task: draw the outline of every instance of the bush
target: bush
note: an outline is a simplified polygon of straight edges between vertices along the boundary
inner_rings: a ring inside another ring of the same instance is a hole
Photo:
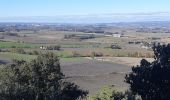
[[[154,45],[153,49],[155,57],[155,61],[154,61],[151,63],[144,59],[142,60],[141,61],[140,65],[132,68],[132,72],[126,75],[125,80],[126,78],[126,82],[130,84],[130,88],[133,93],[141,95],[142,99],[145,100],[170,100],[170,62],[170,44],[168,45],[161,45],[157,44],[159,45]]]
[[[0,82],[0,100],[76,100],[76,99],[85,97],[87,95],[87,91],[84,91],[78,88],[80,87],[72,83],[64,81],[65,78],[63,74],[60,69],[60,66],[58,57],[52,53],[46,53],[48,54],[43,54],[39,55],[37,59],[30,61],[32,62],[27,62],[22,60],[20,61],[16,60],[11,64],[2,68],[1,67]]]
[[[56,45],[55,47],[54,45],[54,50],[60,50],[61,48],[61,46],[60,45]]]
[[[26,52],[26,54],[33,55],[40,55],[42,53],[40,52],[39,52],[35,50],[34,51],[30,51]]]
[[[108,87],[104,87],[101,91],[98,92],[100,93],[96,93],[98,94],[93,97],[88,97],[88,100],[139,100],[137,96],[133,94],[131,94],[133,93],[129,91],[123,92],[125,93],[121,92],[115,91],[113,87],[112,87],[106,86]]]
[[[61,46],[57,45],[55,46],[49,46],[48,45],[47,50],[60,50]]]
[[[39,55],[40,53],[38,51],[34,50],[32,54],[35,55]]]
[[[21,54],[26,54],[25,50],[21,48],[13,48],[12,47],[11,52]]]
[[[81,57],[81,56],[78,52],[74,51],[72,53],[73,57]]]
[[[102,57],[103,55],[103,53],[99,52],[92,52],[91,55],[91,57]]]
[[[113,49],[122,49],[120,46],[116,45],[111,45],[110,48]]]
[[[7,33],[4,35],[13,36],[19,37],[20,36],[16,33]]]

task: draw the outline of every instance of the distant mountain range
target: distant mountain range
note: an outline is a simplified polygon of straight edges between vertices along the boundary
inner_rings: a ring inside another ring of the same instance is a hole
[[[116,13],[104,14],[100,14],[82,15],[77,15],[59,16],[36,16],[18,17],[0,17],[0,22],[38,22],[59,23],[104,23],[121,22],[134,22],[151,21],[170,21],[170,12],[154,12],[150,13],[150,12],[148,13]]]

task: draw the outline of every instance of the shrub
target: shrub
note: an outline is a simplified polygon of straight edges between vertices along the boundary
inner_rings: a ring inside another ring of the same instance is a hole
[[[80,57],[81,56],[78,52],[74,51],[72,53],[73,57]]]
[[[111,87],[107,86],[107,87],[102,88],[100,92],[99,90],[99,94],[98,92],[94,97],[88,97],[88,100],[139,100],[136,94],[135,96],[132,92],[128,91],[124,92],[125,93],[121,92],[115,91],[113,87]]]
[[[168,45],[161,45],[157,44],[159,45],[154,45],[153,49],[155,57],[155,61],[154,61],[151,63],[144,59],[142,60],[141,61],[140,65],[137,66],[132,68],[132,72],[126,75],[125,80],[126,78],[126,82],[130,84],[130,88],[133,93],[141,95],[142,99],[145,100],[170,100],[170,76],[170,44]]]
[[[21,54],[26,54],[25,50],[21,48],[13,48],[12,47],[11,52]]]
[[[85,97],[87,95],[87,91],[85,91],[78,88],[80,87],[74,84],[75,83],[66,82],[63,74],[60,69],[61,69],[60,66],[58,57],[52,53],[46,53],[48,54],[43,54],[39,55],[37,59],[30,61],[32,62],[27,62],[22,60],[20,61],[16,60],[11,64],[2,68],[1,67],[0,82],[0,99],[3,100],[74,100]]]
[[[54,46],[49,46],[48,45],[47,50],[60,50],[61,46],[60,45],[56,45]]]
[[[92,52],[91,55],[91,57],[102,57],[103,55],[103,53],[99,52]]]

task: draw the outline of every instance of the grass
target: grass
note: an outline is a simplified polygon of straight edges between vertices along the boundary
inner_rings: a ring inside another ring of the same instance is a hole
[[[0,59],[2,59],[6,60],[10,62],[14,59],[19,60],[23,60],[29,62],[34,59],[36,59],[36,57],[38,56],[34,55],[21,54],[6,52],[0,52]],[[63,62],[80,62],[86,60],[85,58],[81,57],[68,57],[70,58],[66,57],[59,57],[60,61]],[[0,68],[1,68],[5,65],[2,64],[0,64]]]
[[[7,52],[0,52],[0,58],[2,59],[9,60],[9,61],[14,59],[21,60],[30,61],[36,58],[38,56],[34,55],[22,54]],[[60,52],[59,58],[63,61],[68,61],[66,62],[73,61],[81,61],[85,58],[81,57],[71,57],[64,52],[62,52],[62,57]]]
[[[73,49],[70,50],[70,49],[62,51],[54,52],[61,58],[69,58],[73,57],[74,53],[76,53],[80,56],[78,57],[87,57],[91,56],[90,57],[92,56],[92,52],[101,53],[104,55],[102,56],[113,57],[134,57],[130,55],[137,53],[135,52],[137,52],[144,55],[149,53],[153,53],[152,52],[146,51],[147,52],[142,51],[132,50],[116,49],[104,48],[82,48],[84,49],[74,48],[76,49],[71,50]]]
[[[5,41],[0,41],[0,48],[37,48],[38,46],[34,44],[24,43],[13,42]]]
[[[73,57],[71,58],[61,58],[61,61],[68,62],[73,62],[71,61],[76,62],[77,62],[85,60],[85,58],[81,57]]]
[[[59,56],[57,57],[64,58],[68,58],[72,57],[72,52],[62,51],[55,53]]]
[[[107,44],[106,44],[64,44],[60,46],[63,48],[107,48],[111,46]]]
[[[31,61],[31,60],[36,58],[36,56],[34,55],[20,54],[7,52],[1,52],[0,55],[1,58],[4,58],[10,60],[16,59],[19,60]]]

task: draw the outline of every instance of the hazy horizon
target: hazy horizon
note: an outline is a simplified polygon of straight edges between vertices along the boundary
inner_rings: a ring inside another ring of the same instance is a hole
[[[63,16],[65,15],[51,16],[32,16],[12,17],[0,17],[0,22],[32,22],[49,23],[106,23],[123,22],[135,22],[152,21],[170,21],[170,12],[144,12],[140,13],[113,13],[101,14],[77,15],[71,15]]]
[[[1,0],[0,3],[0,22],[53,22],[80,23],[94,23],[99,22],[97,23],[118,22],[126,22],[147,21],[163,21],[170,20],[170,5],[169,7],[170,1],[168,0],[136,0],[84,0],[69,0],[71,1],[65,0],[21,0]]]

